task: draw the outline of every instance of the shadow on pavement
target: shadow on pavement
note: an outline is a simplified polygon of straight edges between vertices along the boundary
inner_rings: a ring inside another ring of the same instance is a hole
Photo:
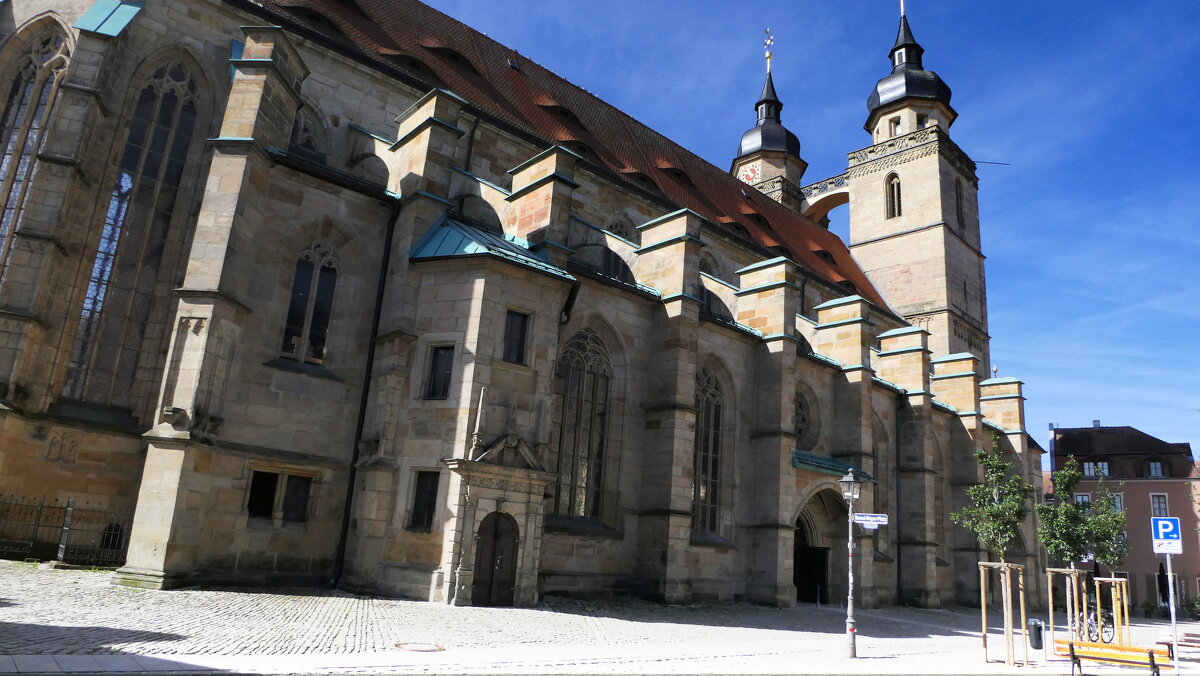
[[[111,646],[126,644],[161,643],[162,652],[170,652],[170,642],[182,640],[187,637],[177,634],[96,626],[66,626],[9,622],[0,622],[0,655],[53,655],[72,654],[76,655],[123,654],[121,650]]]

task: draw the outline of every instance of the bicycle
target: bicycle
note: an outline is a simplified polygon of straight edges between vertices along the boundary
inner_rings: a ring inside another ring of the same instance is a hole
[[[1088,613],[1086,621],[1088,639],[1093,642],[1100,642],[1102,638],[1104,643],[1112,643],[1115,635],[1115,628],[1112,613],[1106,610],[1102,611],[1101,618],[1102,622],[1098,623],[1096,610],[1092,609]],[[1102,624],[1102,627],[1097,625]]]

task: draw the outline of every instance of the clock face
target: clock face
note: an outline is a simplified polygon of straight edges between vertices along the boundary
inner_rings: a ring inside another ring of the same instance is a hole
[[[747,183],[753,184],[758,181],[760,172],[759,163],[755,162],[743,166],[740,170],[738,175],[740,179]]]

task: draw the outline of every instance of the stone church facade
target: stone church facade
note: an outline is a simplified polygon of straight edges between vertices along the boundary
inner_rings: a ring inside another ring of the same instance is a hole
[[[201,583],[318,584],[460,604],[533,604],[544,593],[636,594],[671,602],[739,599],[784,606],[800,601],[834,601],[846,591],[846,508],[836,481],[850,469],[866,481],[857,510],[889,514],[888,527],[856,532],[858,597],[867,605],[970,603],[978,594],[977,562],[990,556],[948,518],[978,474],[973,454],[998,442],[1032,484],[1040,486],[1039,447],[1025,434],[1020,381],[989,376],[987,314],[974,163],[951,139],[950,89],[922,65],[922,52],[903,18],[887,75],[870,95],[867,147],[850,153],[847,171],[812,184],[770,77],[730,171],[714,167],[607,104],[466,26],[412,0],[11,0],[0,5],[4,155],[0,179],[0,492],[73,497],[136,511],[117,583],[162,588]],[[829,210],[849,206],[850,245],[822,226]],[[1038,566],[1031,529],[1012,560]]]

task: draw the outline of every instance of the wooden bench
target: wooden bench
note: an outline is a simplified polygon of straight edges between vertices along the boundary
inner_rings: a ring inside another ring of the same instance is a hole
[[[1093,661],[1129,666],[1141,666],[1148,667],[1154,676],[1159,676],[1159,670],[1172,668],[1168,649],[1156,647],[1127,646],[1086,641],[1074,641],[1063,639],[1055,639],[1055,653],[1060,656],[1070,657],[1072,665],[1072,676],[1077,673],[1083,676],[1081,660],[1085,659]]]
[[[1179,645],[1180,649],[1200,648],[1200,633],[1183,632],[1179,634]],[[1164,646],[1168,649],[1170,656],[1174,658],[1173,647],[1173,640],[1171,636],[1164,633],[1160,635],[1160,639],[1156,644]]]

